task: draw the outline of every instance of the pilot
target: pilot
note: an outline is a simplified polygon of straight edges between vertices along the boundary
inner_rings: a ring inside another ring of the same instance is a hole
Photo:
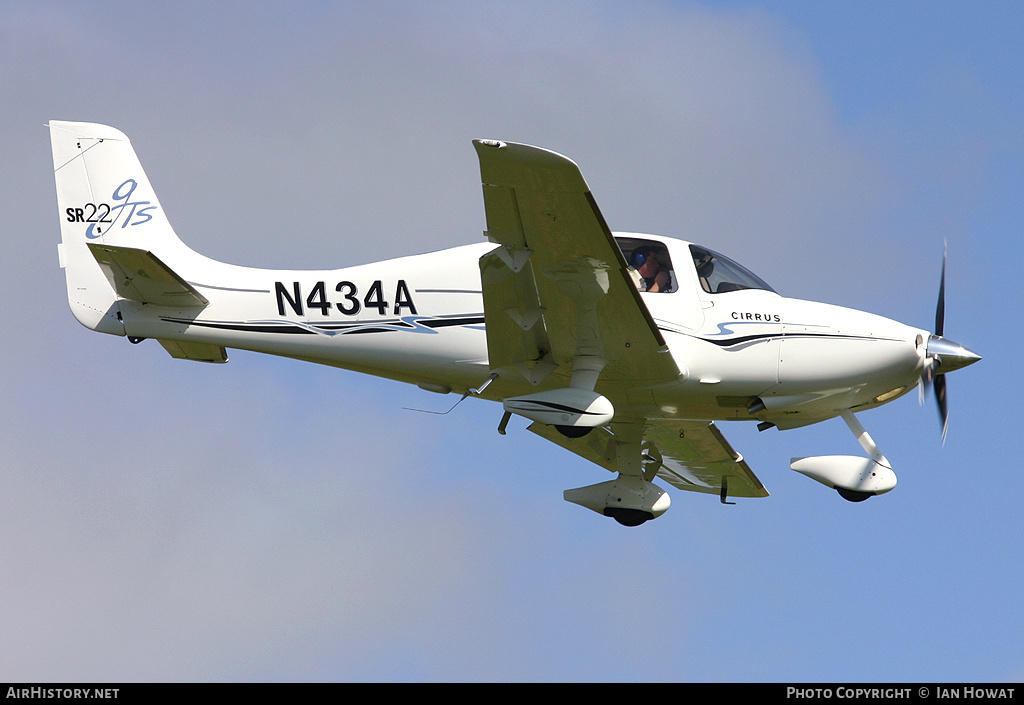
[[[665,292],[669,290],[670,280],[669,272],[662,268],[657,256],[651,247],[642,246],[635,249],[631,254],[629,270],[634,282],[640,291],[653,292]]]

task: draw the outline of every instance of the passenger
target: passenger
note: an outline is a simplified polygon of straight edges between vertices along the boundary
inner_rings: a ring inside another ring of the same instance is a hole
[[[640,291],[653,292],[667,292],[670,284],[670,276],[668,271],[662,269],[657,256],[651,247],[642,246],[635,249],[631,254],[629,270],[635,284]]]

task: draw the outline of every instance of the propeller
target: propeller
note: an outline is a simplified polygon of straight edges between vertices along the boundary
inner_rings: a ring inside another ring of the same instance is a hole
[[[942,441],[945,442],[948,428],[948,406],[945,374],[977,362],[981,357],[963,346],[944,337],[945,298],[946,248],[944,243],[943,258],[939,292],[936,310],[934,332],[929,338],[926,351],[926,359],[922,373],[922,401],[925,384],[930,382],[933,388],[942,425]]]

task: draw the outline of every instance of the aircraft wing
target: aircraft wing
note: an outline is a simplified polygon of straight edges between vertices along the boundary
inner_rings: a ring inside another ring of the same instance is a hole
[[[675,379],[680,372],[629,275],[626,263],[577,165],[563,155],[521,144],[475,140],[481,167],[488,239],[500,246],[480,259],[488,350],[491,369],[514,367],[535,384],[578,354],[600,357],[607,363],[599,379],[610,382],[655,383]]]
[[[713,422],[682,420],[656,420],[648,423],[644,438],[644,454],[651,459],[644,463],[657,468],[657,475],[679,489],[720,494],[735,497],[766,497],[769,493],[739,453],[734,450]]]
[[[744,460],[730,445],[713,422],[696,420],[652,420],[644,421],[643,447],[643,465],[645,478],[650,479],[657,475],[679,489],[732,497],[767,497],[769,493]],[[572,439],[565,437],[552,427],[534,422],[529,430],[613,472],[618,472],[615,435],[607,428],[596,429],[582,438]]]

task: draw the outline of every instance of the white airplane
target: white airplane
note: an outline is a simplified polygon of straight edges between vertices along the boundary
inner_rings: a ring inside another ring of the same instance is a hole
[[[126,337],[133,344],[152,337],[175,358],[223,364],[229,347],[289,357],[407,382],[433,392],[470,395],[503,403],[504,413],[497,430],[504,435],[511,413],[532,420],[529,430],[615,473],[615,479],[564,492],[564,498],[633,527],[665,513],[670,496],[652,481],[657,477],[679,489],[729,497],[766,497],[769,493],[713,422],[717,420],[755,420],[760,428],[788,429],[842,416],[867,455],[793,458],[791,467],[856,502],[892,490],[897,480],[890,464],[853,414],[933,384],[945,433],[948,419],[944,376],[981,358],[943,336],[945,260],[934,333],[856,310],[784,297],[737,262],[700,245],[655,235],[610,232],[577,165],[562,155],[531,146],[491,140],[474,141],[481,167],[488,242],[344,269],[309,271],[257,269],[220,263],[193,252],[176,236],[126,135],[97,123],[49,122],[61,227],[60,264],[65,269],[70,307],[78,321],[91,330]]]

